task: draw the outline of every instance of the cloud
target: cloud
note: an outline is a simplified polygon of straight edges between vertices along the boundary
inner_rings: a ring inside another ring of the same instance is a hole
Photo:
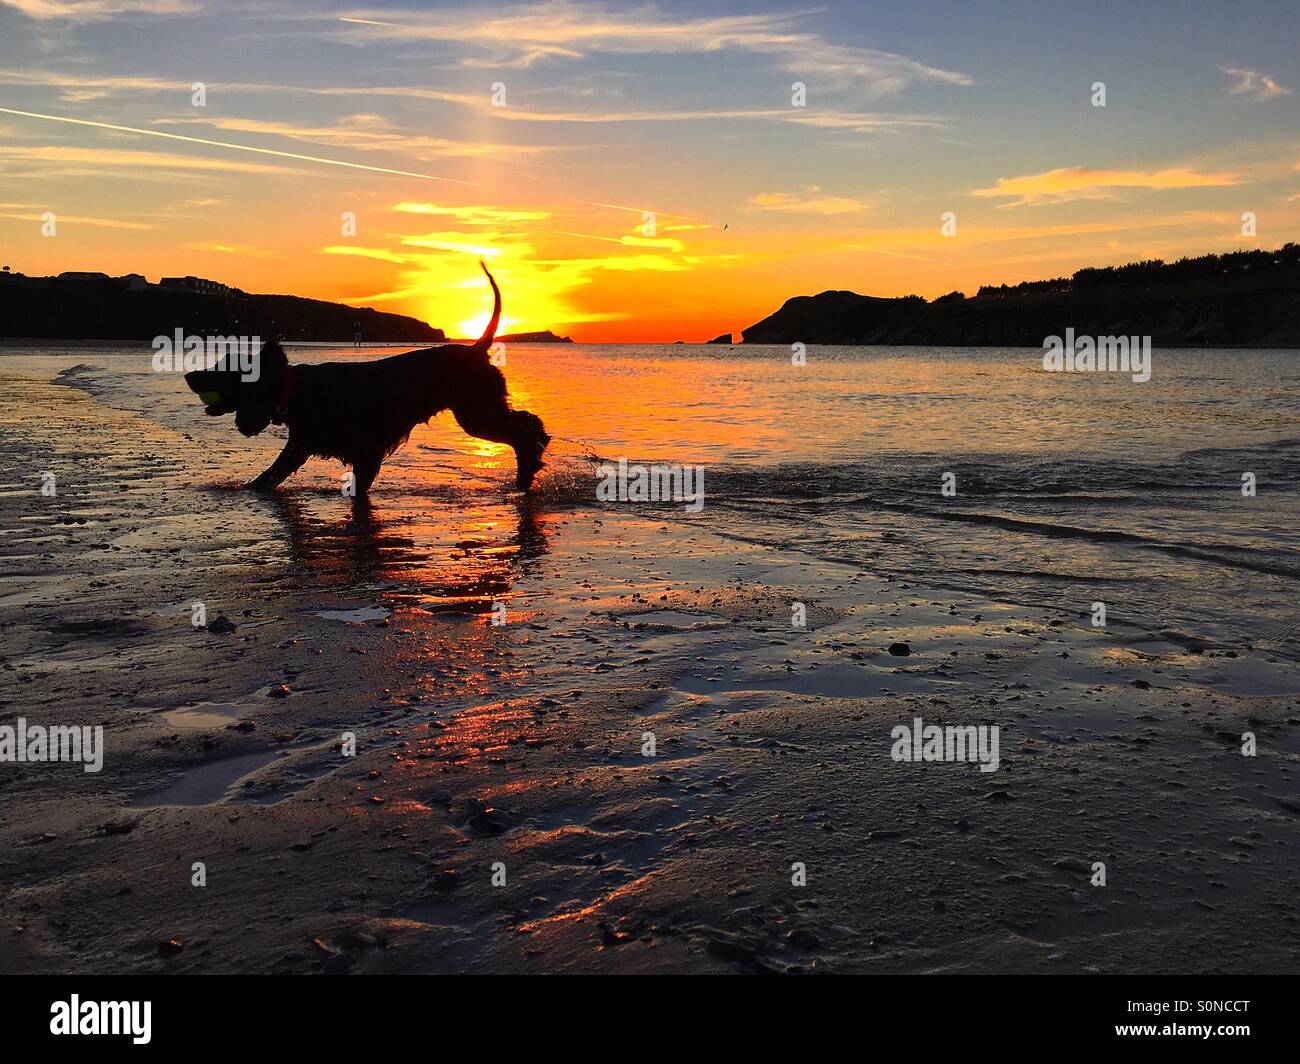
[[[852,198],[821,195],[819,187],[807,188],[804,193],[757,193],[749,201],[752,205],[769,210],[826,215],[835,215],[858,212],[866,209],[866,205]]]
[[[674,272],[690,270],[690,265],[682,259],[650,254],[590,258],[570,258],[550,260],[535,260],[535,264],[557,267],[572,273],[585,273],[596,270],[623,272],[652,271],[657,272]]]
[[[57,214],[58,224],[71,224],[102,228],[130,230],[151,230],[159,228],[157,225],[133,222],[119,219],[105,219],[61,213]],[[43,222],[42,214],[0,213],[0,217],[37,223]]]
[[[854,244],[850,243],[842,246],[848,249],[868,252],[892,257],[932,263],[938,260],[929,257]]]
[[[679,239],[668,237],[653,237],[638,235],[625,235],[618,237],[610,237],[560,230],[559,234],[580,238],[618,244],[622,246],[659,249],[681,253],[684,249],[684,244]]]
[[[767,120],[866,133],[951,128],[949,119],[940,115],[882,112],[809,111],[793,107],[697,110],[583,111],[538,111],[513,106],[501,108],[493,106],[485,94],[456,93],[413,86],[335,86],[305,90],[313,94],[330,96],[391,97],[404,100],[419,99],[462,105],[499,120],[517,122],[599,124],[607,123],[748,120]]]
[[[485,206],[446,206],[429,203],[403,201],[394,206],[393,210],[398,212],[425,215],[450,216],[463,223],[474,225],[501,225],[514,223],[546,220],[551,216],[549,211],[531,211],[511,210]]]
[[[621,9],[604,3],[573,0],[545,0],[539,3],[517,5],[489,16],[480,8],[427,12],[377,9],[351,12],[340,20],[347,36],[407,42],[421,40],[464,46],[474,54],[462,57],[461,65],[478,67],[529,66],[545,61],[577,60],[595,53],[615,55],[703,54],[738,51],[774,58],[784,72],[815,77],[821,82],[882,94],[897,92],[913,84],[927,82],[963,86],[973,84],[969,75],[936,67],[896,53],[834,43],[805,28],[813,12],[675,17],[650,4]]]
[[[323,247],[321,253],[370,260],[369,278],[389,272],[388,283],[373,284],[364,292],[338,293],[355,302],[396,304],[431,321],[461,323],[450,328],[463,331],[484,312],[482,284],[472,259],[488,258],[507,298],[507,310],[516,324],[533,328],[625,319],[632,315],[605,295],[574,299],[602,278],[617,291],[624,285],[639,283],[638,274],[670,277],[728,257],[687,255],[685,241],[689,230],[708,228],[691,222],[682,223],[682,239],[664,233],[647,236],[639,225],[633,233],[571,232],[596,225],[589,205],[574,203],[545,210],[527,210],[482,203],[456,204],[402,200],[390,207],[392,219],[447,220],[447,230],[394,235],[361,245],[349,242]],[[598,241],[606,247],[593,255],[577,241]]]
[[[941,116],[918,114],[860,113],[844,112],[815,113],[791,112],[780,116],[789,122],[827,129],[844,130],[861,133],[900,133],[905,131],[929,129],[944,130],[951,128],[950,120]]]
[[[352,245],[332,245],[321,249],[324,253],[329,254],[362,257],[398,264],[407,263],[411,257],[381,248],[374,248]]]
[[[505,241],[517,241],[519,235],[491,232],[468,234],[451,231],[446,231],[403,237],[400,242],[404,246],[447,252],[468,254],[481,258],[494,258],[502,254],[504,249],[496,245]],[[518,252],[529,250],[526,246],[515,243],[510,250]]]
[[[45,121],[140,135],[275,157],[376,173],[466,185],[478,184],[474,182],[341,160],[288,152],[256,146],[189,136],[155,129],[146,129],[91,120],[31,112],[4,107],[0,107],[2,113]]]
[[[187,97],[192,90],[192,82],[142,76],[93,76],[86,72],[64,74],[56,71],[24,69],[0,69],[0,84],[50,87],[58,89],[61,100],[72,102],[88,102],[121,93],[184,93]]]
[[[77,147],[64,145],[26,146],[0,145],[0,159],[11,159],[32,162],[57,163],[75,167],[104,167],[128,170],[206,171],[249,174],[282,173],[282,168],[270,165],[142,151]]]
[[[34,19],[43,21],[56,20],[84,23],[105,21],[120,15],[145,15],[168,16],[196,14],[200,6],[187,0],[0,0],[0,5],[12,8]]]
[[[1294,90],[1280,84],[1270,76],[1256,71],[1221,65],[1220,71],[1237,80],[1229,88],[1230,95],[1243,96],[1260,102],[1291,94]]]
[[[540,146],[523,146],[486,142],[470,142],[404,133],[378,115],[356,114],[340,118],[336,124],[324,126],[307,126],[281,122],[233,117],[161,119],[156,125],[203,124],[225,131],[244,132],[276,136],[325,145],[364,151],[377,150],[406,153],[425,162],[431,158],[452,156],[469,157],[535,154],[550,150]]]
[[[247,82],[207,82],[210,89],[218,85],[223,94],[301,95],[434,101],[465,107],[495,120],[526,123],[594,124],[714,121],[769,121],[866,134],[951,129],[951,120],[943,115],[903,112],[822,110],[787,107],[764,108],[658,109],[616,111],[546,111],[517,106],[495,108],[485,93],[461,93],[416,86],[301,86]],[[364,149],[369,148],[468,156],[485,155],[498,151],[531,155],[551,150],[547,147],[466,142],[404,134],[375,115],[356,115],[343,119],[340,127],[301,126],[235,117],[164,119],[156,124],[207,123],[220,129],[268,133]],[[54,88],[65,102],[83,103],[119,95],[149,94],[189,96],[190,81],[142,76],[91,75],[83,71],[68,73],[39,69],[0,69],[0,83]]]
[[[285,257],[269,250],[247,245],[237,244],[230,245],[214,242],[198,242],[181,245],[184,249],[205,252],[228,254],[257,259],[280,259]]]
[[[1132,188],[1160,190],[1231,186],[1240,183],[1236,175],[1224,173],[1200,173],[1188,167],[1178,167],[1152,171],[1132,169],[1097,169],[1082,167],[1066,167],[1035,174],[999,179],[994,187],[971,190],[971,195],[988,198],[1016,197],[1012,202],[999,205],[1005,207],[1071,202],[1075,200],[1112,198],[1114,189]]]

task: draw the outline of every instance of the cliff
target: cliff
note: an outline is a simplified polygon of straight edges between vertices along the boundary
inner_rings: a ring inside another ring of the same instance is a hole
[[[1164,263],[1156,260],[1117,267],[1078,270],[1072,277],[1007,286],[985,286],[971,299],[957,292],[928,301],[918,296],[882,299],[841,290],[791,298],[775,313],[743,331],[743,343],[974,346],[1041,346],[1045,338],[1072,326],[1079,335],[1149,335],[1156,346],[1300,347],[1300,245],[1288,244],[1275,251],[1246,251]]]
[[[186,335],[254,335],[292,341],[352,341],[358,323],[363,342],[438,342],[444,340],[444,331],[407,316],[286,295],[252,295],[234,290],[223,293],[189,291],[156,286],[130,287],[124,279],[76,279],[0,274],[0,337],[34,339],[147,340],[182,329]]]

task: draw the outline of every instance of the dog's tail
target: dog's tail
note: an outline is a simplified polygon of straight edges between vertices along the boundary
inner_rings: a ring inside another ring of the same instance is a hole
[[[475,349],[486,351],[493,342],[500,319],[501,309],[501,296],[495,280],[484,262],[480,259],[480,265],[488,280],[494,294],[494,308],[491,318],[485,331],[478,341],[473,345]]]

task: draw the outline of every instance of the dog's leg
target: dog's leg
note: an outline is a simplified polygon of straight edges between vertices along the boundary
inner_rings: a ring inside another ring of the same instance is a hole
[[[261,491],[272,491],[282,482],[297,471],[305,462],[310,455],[291,438],[286,443],[281,453],[267,469],[247,485],[249,489]]]
[[[368,493],[371,486],[376,478],[383,460],[383,456],[368,456],[354,461],[352,468],[357,498],[364,498]]]

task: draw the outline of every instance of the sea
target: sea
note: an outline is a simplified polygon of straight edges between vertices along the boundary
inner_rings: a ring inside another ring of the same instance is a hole
[[[773,558],[830,560],[931,592],[955,589],[1087,617],[1103,604],[1107,623],[1135,642],[1162,640],[1200,647],[1248,647],[1296,661],[1300,651],[1300,350],[1155,349],[1150,380],[1138,383],[1125,373],[1048,373],[1039,348],[810,347],[800,365],[786,346],[509,345],[504,366],[514,404],[539,414],[554,437],[550,467],[538,480],[535,504],[570,521],[599,521],[602,511],[640,509],[666,524],[688,522],[715,540],[721,556],[739,542],[771,553]],[[34,379],[78,389],[97,402],[177,433],[168,469],[199,489],[256,471],[279,450],[270,435],[251,442],[236,434],[231,418],[209,418],[177,374],[155,372],[146,346],[12,343],[0,348],[0,377]],[[448,414],[422,429],[383,467],[374,504],[451,509],[472,502],[478,515],[509,504],[513,464],[508,449],[464,436]],[[599,501],[599,467],[620,460],[650,466],[696,465],[703,470],[704,504]],[[313,463],[286,486],[314,512],[336,505],[338,464]],[[288,345],[297,363],[378,358],[409,348]],[[3,386],[0,407],[15,389]]]

